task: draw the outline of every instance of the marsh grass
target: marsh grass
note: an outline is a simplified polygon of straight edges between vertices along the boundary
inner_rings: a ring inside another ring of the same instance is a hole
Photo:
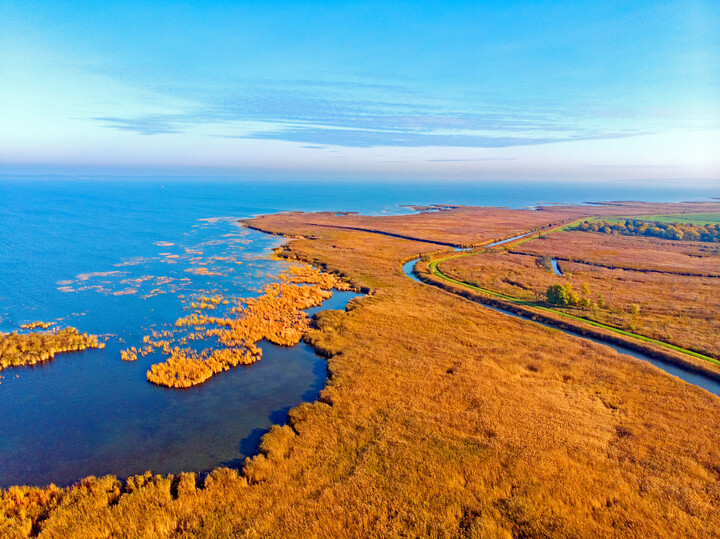
[[[49,331],[25,333],[0,333],[0,370],[12,367],[33,365],[50,360],[58,353],[84,350],[88,348],[104,348],[104,343],[100,342],[96,336],[81,333],[75,328],[66,326],[66,328]]]
[[[546,271],[538,258],[509,253],[485,253],[480,255],[446,260],[439,265],[443,273],[459,281],[468,283],[522,300],[543,302],[550,287],[572,285],[579,291],[584,283],[589,287],[588,301],[582,305],[550,305],[562,312],[636,333],[717,358],[720,350],[720,285],[717,278],[698,277],[667,273],[614,269],[573,262],[561,262],[562,277]],[[534,251],[538,247],[529,244]]]
[[[437,249],[438,245],[312,223],[314,214],[280,214],[256,220],[253,225],[271,232],[303,237],[283,246],[278,254],[289,259],[300,259],[344,276],[356,289],[369,292],[346,311],[320,311],[304,340],[328,357],[329,380],[318,401],[291,409],[287,425],[275,427],[263,439],[259,456],[247,460],[241,472],[219,468],[206,478],[187,475],[162,477],[148,474],[141,479],[89,478],[57,494],[36,494],[37,504],[3,490],[0,535],[24,537],[28,531],[47,537],[544,537],[710,537],[720,535],[720,454],[716,438],[720,428],[720,399],[644,363],[601,346],[529,322],[507,317],[447,292],[412,281],[401,273],[400,262]],[[323,224],[344,223],[344,217],[323,217]],[[413,220],[417,232],[422,232],[422,219]],[[644,204],[638,211],[657,212]],[[372,220],[379,228],[386,218]],[[450,220],[452,211],[440,212]]]

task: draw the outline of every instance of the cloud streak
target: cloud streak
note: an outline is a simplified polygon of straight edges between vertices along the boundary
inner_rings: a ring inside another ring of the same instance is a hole
[[[452,108],[427,98],[406,103],[388,100],[355,99],[338,97],[344,90],[358,88],[358,83],[338,83],[295,81],[296,91],[264,89],[252,92],[248,91],[216,101],[205,96],[204,103],[183,112],[145,115],[133,117],[109,116],[97,117],[93,120],[103,127],[146,135],[175,134],[201,130],[205,135],[229,138],[294,142],[314,146],[336,146],[358,148],[383,147],[445,147],[500,148],[582,140],[612,139],[643,134],[632,130],[622,131],[588,127],[579,121],[574,122],[553,112],[521,113],[510,110],[478,112],[471,106]],[[383,85],[359,85],[375,88]],[[308,92],[306,87],[312,88],[316,92]]]

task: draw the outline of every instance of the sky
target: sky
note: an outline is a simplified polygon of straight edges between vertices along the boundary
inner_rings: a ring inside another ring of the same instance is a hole
[[[0,0],[0,173],[147,173],[233,175],[245,174],[519,180],[608,181],[654,179],[720,181],[720,1],[604,1],[286,2],[169,2],[147,1],[41,2]]]

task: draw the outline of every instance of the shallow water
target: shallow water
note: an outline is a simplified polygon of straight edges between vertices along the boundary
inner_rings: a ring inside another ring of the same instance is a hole
[[[160,352],[134,362],[120,362],[118,348],[110,343],[106,349],[58,355],[55,360],[43,365],[5,371],[6,379],[0,388],[0,400],[2,404],[0,448],[0,476],[3,486],[20,483],[41,484],[51,481],[64,485],[85,476],[111,473],[123,477],[149,469],[156,473],[173,473],[185,470],[206,470],[221,464],[234,466],[256,451],[260,436],[273,424],[285,422],[288,409],[304,401],[315,401],[326,380],[326,362],[303,343],[289,349],[262,341],[263,358],[260,362],[221,373],[198,387],[182,390],[154,386],[145,380],[145,372],[151,363],[161,361]],[[323,307],[341,309],[356,293],[337,292]]]
[[[534,183],[509,187],[502,183],[459,183],[272,181],[265,182],[166,178],[122,179],[0,178],[0,331],[16,331],[21,323],[37,320],[57,322],[59,326],[72,325],[86,332],[105,335],[106,349],[58,355],[55,360],[36,367],[0,371],[0,485],[69,483],[89,474],[125,476],[150,470],[159,473],[206,470],[221,464],[236,465],[255,451],[261,434],[273,423],[282,423],[289,407],[316,398],[326,379],[326,363],[304,345],[286,349],[263,342],[264,357],[259,363],[220,374],[204,384],[184,391],[149,385],[144,376],[150,365],[163,360],[161,353],[139,358],[136,363],[120,362],[119,350],[138,344],[149,331],[166,329],[187,312],[194,295],[220,294],[228,298],[253,296],[285,265],[266,256],[282,239],[238,227],[237,218],[285,210],[333,210],[380,214],[409,213],[398,204],[468,204],[522,207],[541,202],[630,199],[677,201],[718,195],[693,189],[620,186],[600,187]],[[342,308],[351,294],[336,294],[324,307]],[[210,275],[197,273],[203,267]]]

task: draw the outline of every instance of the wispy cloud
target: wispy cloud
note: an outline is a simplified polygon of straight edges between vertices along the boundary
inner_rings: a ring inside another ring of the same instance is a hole
[[[128,118],[98,117],[93,119],[103,126],[123,131],[135,132],[144,135],[149,135],[173,133],[180,133],[184,131],[182,118],[174,118],[170,115],[147,115],[136,119]]]
[[[302,81],[288,81],[290,89],[266,88],[229,92],[222,96],[198,96],[199,105],[177,113],[149,114],[132,117],[102,116],[93,119],[104,127],[147,135],[178,133],[201,130],[204,135],[232,138],[297,142],[315,147],[336,146],[361,148],[376,147],[450,147],[497,148],[545,144],[558,142],[626,137],[642,134],[633,130],[622,131],[588,127],[587,122],[573,121],[571,116],[553,111],[519,112],[512,109],[477,111],[478,105],[470,103],[445,103],[427,96],[414,95],[405,102],[397,98],[399,93],[414,94],[399,85],[366,84],[354,82]],[[387,99],[362,98],[355,94],[365,92],[369,89]]]
[[[436,146],[459,147],[496,148],[557,142],[564,139],[558,138],[500,137],[425,133],[408,131],[402,132],[394,132],[371,130],[302,127],[292,127],[285,130],[255,133],[250,137],[238,137],[268,140],[277,140],[361,148],[376,147],[423,147]]]

